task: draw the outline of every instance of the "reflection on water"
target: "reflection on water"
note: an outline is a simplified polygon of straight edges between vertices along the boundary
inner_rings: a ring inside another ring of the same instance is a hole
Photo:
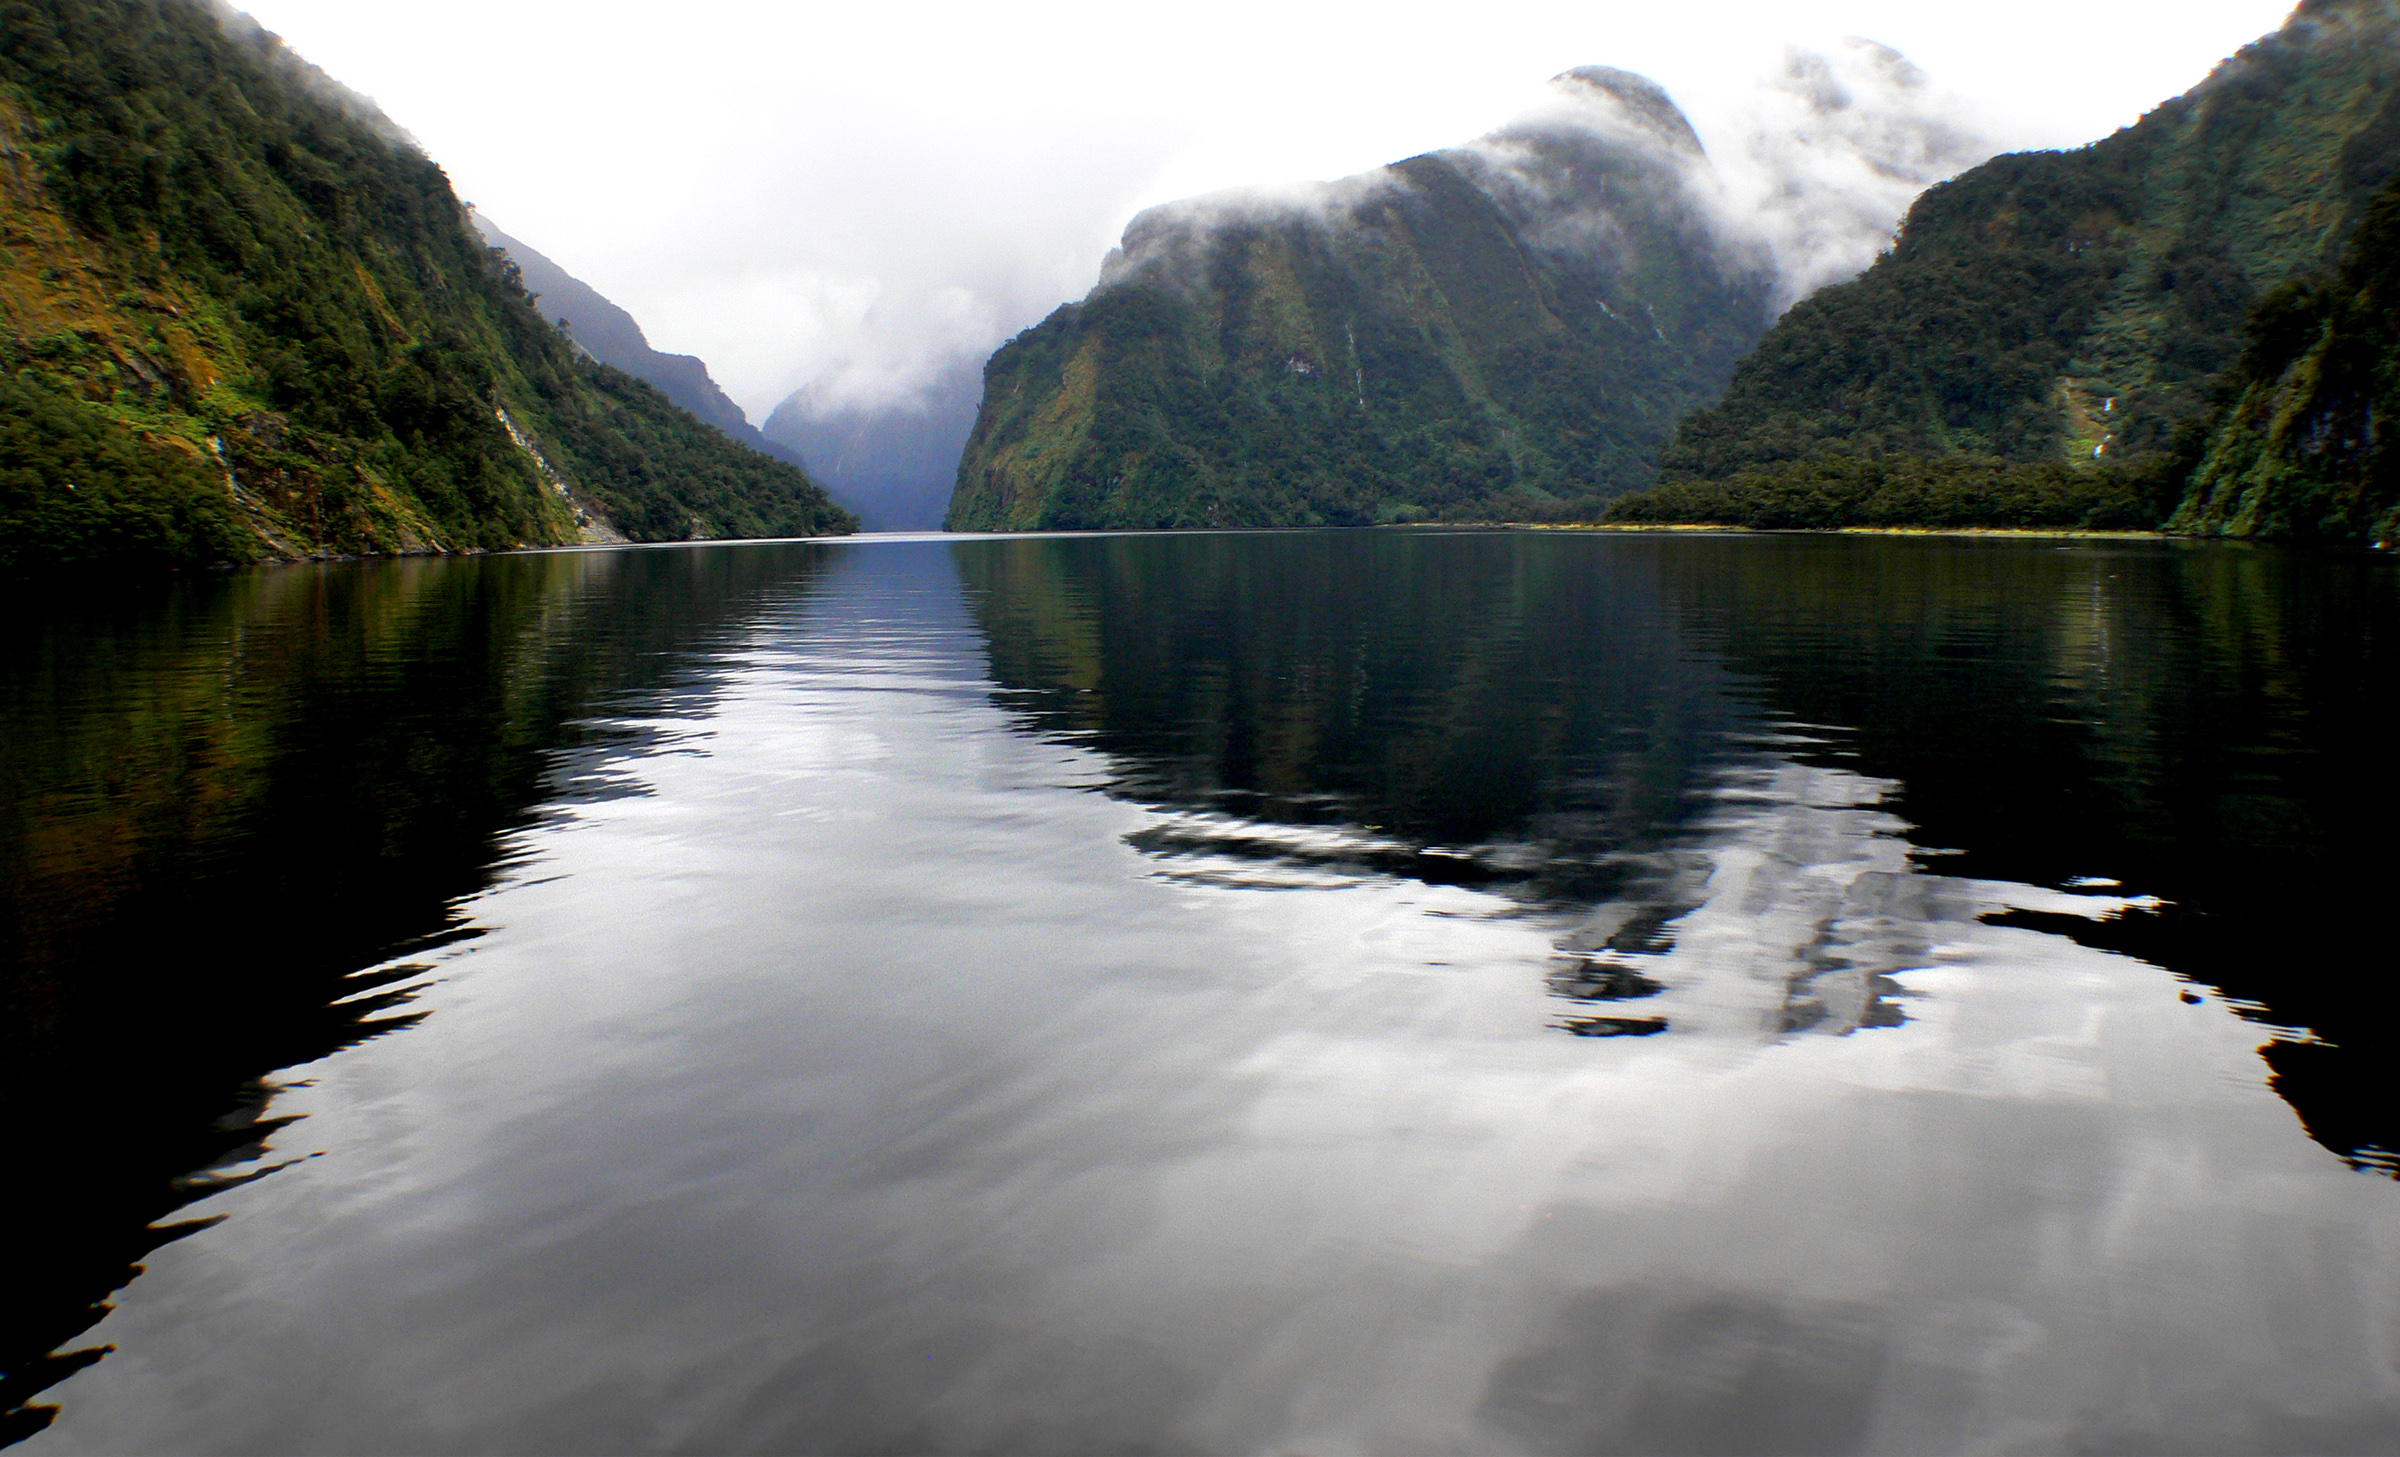
[[[2165,902],[2154,913],[2103,920],[2012,918],[2145,959],[2222,991],[2270,1027],[2294,1029],[2268,1049],[2278,1084],[2327,1146],[2392,1173],[2400,1119],[2386,1070],[2399,1058],[2400,994],[2377,970],[2378,909],[2391,875],[2390,829],[2400,811],[2400,791],[2382,768],[2400,711],[2400,598],[2388,563],[2190,546],[2006,544],[1842,554],[1839,540],[1779,543],[1775,571],[1729,571],[1706,550],[1676,557],[1667,584],[1679,611],[1734,669],[1759,676],[1780,712],[1835,725],[1845,762],[1895,783],[1891,804],[1919,844],[1957,850],[1953,873],[2052,886],[2098,875]]]
[[[721,547],[255,574],[148,603],[56,607],[8,664],[6,876],[12,1113],[48,1159],[22,1209],[8,1371],[46,1450],[1601,1451],[2390,1450],[2400,1438],[2400,1190],[2343,1166],[2389,1167],[2380,967],[2351,958],[2374,913],[2394,790],[2370,774],[2395,702],[2389,565],[2216,548],[1422,532]]]
[[[1607,573],[1513,536],[1304,535],[1118,538],[1093,541],[1023,540],[957,547],[957,558],[1007,706],[1043,732],[1088,744],[1109,757],[1116,793],[1222,817],[1180,819],[1156,831],[1161,849],[1207,839],[1266,847],[1259,825],[1332,827],[1342,833],[1312,851],[1284,836],[1281,860],[1349,861],[1438,883],[1519,884],[1530,898],[1585,902],[1608,898],[1638,867],[1632,853],[1675,831],[1726,734],[1758,713],[1728,694],[1724,674],[1663,611],[1651,562]]]
[[[654,717],[690,719],[706,706],[701,686],[677,679],[677,652],[764,591],[804,582],[812,564],[733,555],[698,564],[635,554],[564,554],[499,560],[410,561],[245,573],[230,583],[108,588],[38,606],[41,628],[0,662],[0,1101],[33,1149],[32,1188],[6,1214],[16,1259],[0,1341],[0,1439],[40,1423],[17,1407],[92,1357],[90,1348],[49,1359],[105,1313],[101,1301],[159,1244],[200,1227],[177,1214],[264,1159],[263,1144],[289,1120],[267,1115],[268,1074],[414,1022],[411,998],[440,949],[476,932],[455,907],[500,871],[500,838],[551,804],[608,792],[609,764],[666,747],[672,734],[586,720],[621,694],[643,693]]]

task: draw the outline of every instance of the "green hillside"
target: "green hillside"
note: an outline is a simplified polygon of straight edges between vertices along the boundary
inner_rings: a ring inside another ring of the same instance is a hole
[[[188,0],[0,0],[0,571],[111,561],[173,564],[338,553],[484,549],[596,539],[816,534],[854,525],[800,471],[729,443],[642,383],[583,357],[533,310],[511,269],[478,239],[443,173],[367,103],[343,91],[239,15]]]
[[[2400,544],[2400,446],[2386,425],[2400,409],[2400,180],[2375,195],[2340,271],[2328,282],[2294,281],[2269,294],[2252,316],[2245,353],[2218,383],[2222,404],[2196,448],[2187,496],[2170,527],[2204,533],[2288,537],[2367,537]]]
[[[2004,156],[1922,196],[1893,248],[1860,279],[1822,290],[1790,310],[1735,372],[1723,401],[1684,420],[1661,463],[1666,482],[1739,481],[1745,502],[1860,473],[1825,462],[1859,458],[1922,482],[1940,474],[1899,462],[1922,457],[1972,462],[2021,496],[2058,466],[2126,465],[2085,489],[2103,515],[2154,496],[2177,427],[2209,409],[2209,380],[2241,355],[2250,309],[2282,281],[2333,265],[2376,188],[2400,166],[2400,9],[2387,0],[2309,0],[2281,30],[2231,58],[2201,85],[2108,139],[2075,151]],[[2267,529],[2270,517],[2187,512],[2184,519],[2222,529]],[[1665,510],[1664,497],[1620,507],[1620,515]]]
[[[1593,128],[1557,126],[1500,134],[1502,146],[1433,153],[1295,197],[1215,196],[1158,209],[1135,220],[1099,288],[999,349],[986,368],[982,407],[962,460],[948,524],[954,529],[1255,526],[1578,514],[1653,477],[1657,452],[1678,416],[1714,393],[1766,323],[1770,282],[1760,261],[1726,247],[1685,189],[1687,172],[1707,166],[1687,123],[1654,85],[1623,73],[1587,69],[1555,83],[1601,119]]]

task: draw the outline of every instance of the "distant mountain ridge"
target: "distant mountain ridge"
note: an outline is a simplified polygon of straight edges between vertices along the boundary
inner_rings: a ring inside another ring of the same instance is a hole
[[[543,316],[566,327],[575,343],[600,361],[648,383],[691,414],[743,445],[805,469],[800,453],[763,435],[714,381],[705,362],[694,356],[665,353],[653,348],[635,317],[531,246],[508,234],[479,212],[471,212],[472,222],[487,243],[504,251],[518,267],[523,284]]]
[[[2400,169],[2400,7],[2389,0],[2306,0],[2282,28],[2226,61],[2201,84],[2112,136],[2082,149],[2004,156],[1928,192],[1913,206],[1895,246],[1859,279],[1820,290],[1789,311],[1735,371],[1723,400],[1683,421],[1661,462],[1667,482],[1749,480],[1770,493],[1779,481],[1856,476],[1819,462],[1956,457],[2001,469],[2151,460],[2167,471],[2176,433],[2208,415],[2211,379],[2243,353],[2246,319],[2262,295],[2287,279],[2331,270],[2378,187]],[[2228,528],[2242,516],[2184,515]]]
[[[745,446],[807,470],[837,502],[857,515],[864,530],[938,530],[951,493],[961,446],[972,424],[977,380],[971,375],[937,380],[921,402],[872,408],[820,409],[805,389],[788,398],[757,428],[715,382],[702,359],[658,351],[634,316],[564,268],[478,213],[473,221],[487,243],[507,253],[543,315],[565,326],[577,346],[601,361],[651,384],[681,407]]]
[[[343,91],[242,15],[198,0],[0,0],[0,571],[134,561],[170,565],[339,554],[472,550],[593,540],[820,534],[855,525],[802,471],[726,441],[647,384],[584,356],[534,310],[514,275],[482,244],[440,169],[364,99]]]

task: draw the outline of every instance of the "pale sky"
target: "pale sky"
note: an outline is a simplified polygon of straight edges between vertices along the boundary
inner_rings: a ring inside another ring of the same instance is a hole
[[[1519,111],[1553,73],[1600,63],[1647,73],[1675,94],[1712,148],[1739,141],[1743,99],[1791,44],[1823,48],[1862,35],[1906,52],[2002,147],[2080,145],[2198,82],[2216,61],[2283,22],[2290,0],[2015,0],[2004,8],[1927,0],[1739,0],[1328,4],[1305,0],[1226,0],[1213,4],[805,4],[696,0],[665,6],[610,0],[250,0],[255,18],[340,81],[373,97],[447,168],[464,199],[634,313],[659,348],[699,355],[754,420],[809,382],[856,396],[901,396],[955,358],[982,353],[1088,288],[1122,225],[1141,206],[1212,188],[1342,175],[1479,135]]]

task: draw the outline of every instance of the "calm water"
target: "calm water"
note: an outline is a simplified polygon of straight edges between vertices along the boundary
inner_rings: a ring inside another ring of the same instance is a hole
[[[0,1089],[16,1139],[0,1332],[7,1428],[31,1453],[579,1451],[1438,1453],[2400,1451],[2400,1122],[2392,1000],[2400,597],[2391,562],[2190,545],[1424,532],[733,546],[307,568],[17,605],[0,661]]]

